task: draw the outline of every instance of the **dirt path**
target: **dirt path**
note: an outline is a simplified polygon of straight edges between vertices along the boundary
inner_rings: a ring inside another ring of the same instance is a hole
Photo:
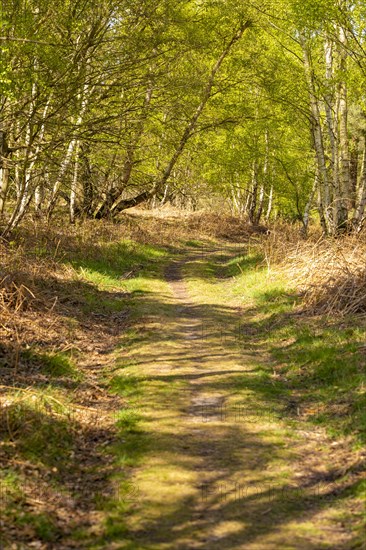
[[[351,549],[352,532],[347,522],[345,506],[339,495],[339,464],[330,440],[317,427],[306,431],[282,421],[283,403],[267,399],[266,394],[271,388],[262,388],[258,366],[264,358],[244,350],[235,336],[238,323],[238,312],[219,290],[215,301],[202,301],[192,297],[182,274],[182,268],[189,262],[200,262],[199,254],[191,254],[176,260],[166,269],[167,293],[146,298],[145,308],[149,312],[150,338],[139,346],[133,354],[133,366],[125,371],[128,376],[144,376],[144,389],[136,404],[143,412],[143,431],[148,440],[147,449],[138,467],[133,469],[131,480],[136,498],[131,506],[122,537],[107,548],[205,550],[228,549],[262,550],[283,549]]]

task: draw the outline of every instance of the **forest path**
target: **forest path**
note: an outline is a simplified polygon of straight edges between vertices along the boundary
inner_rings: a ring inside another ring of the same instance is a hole
[[[227,292],[227,281],[206,274],[201,251],[181,251],[165,270],[166,289],[140,298],[146,327],[130,355],[122,376],[129,381],[132,410],[130,433],[121,444],[121,463],[131,467],[128,488],[124,496],[128,512],[120,515],[117,510],[111,519],[113,542],[108,543],[108,548],[205,550],[228,549],[350,549],[351,533],[346,521],[344,508],[333,485],[333,462],[331,443],[317,427],[306,430],[284,419],[287,404],[273,398],[272,389],[260,374],[266,359],[259,351],[244,351],[240,337],[241,311],[231,302]],[[215,248],[208,251],[212,261],[221,264]],[[132,448],[136,462],[129,464],[125,453]],[[194,279],[188,275],[191,269],[195,274]]]

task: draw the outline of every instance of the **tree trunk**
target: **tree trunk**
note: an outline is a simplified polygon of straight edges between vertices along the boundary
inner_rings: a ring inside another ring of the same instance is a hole
[[[164,193],[160,203],[161,206],[163,206],[166,202],[168,196],[169,184],[166,184],[164,191]]]
[[[73,137],[70,141],[63,161],[62,162],[55,182],[52,191],[47,210],[47,219],[51,217],[57,202],[60,188],[62,184],[63,180],[72,161],[75,148],[79,142],[77,137]],[[87,108],[88,100],[87,95],[88,87],[85,83],[83,90],[80,94],[78,99],[80,100],[80,111],[75,123],[75,131],[78,132],[83,120]]]
[[[357,206],[354,214],[353,221],[353,225],[356,231],[360,231],[362,228],[364,217],[366,202],[366,132],[364,132],[364,145],[363,152],[362,167],[360,176],[360,180],[358,188],[358,193]]]
[[[231,210],[234,214],[235,210],[237,214],[241,217],[242,213],[242,208],[240,194],[240,190],[236,188],[236,186],[232,183],[230,188],[231,196],[230,205],[231,203]]]
[[[148,116],[153,94],[153,84],[150,78],[149,80],[142,107],[141,116],[139,121],[132,141],[127,146],[126,154],[122,171],[121,181],[117,188],[113,188],[106,192],[104,197],[95,210],[93,215],[97,220],[110,215],[114,215],[116,208],[119,212],[118,206],[120,200],[123,203],[122,195],[131,177],[132,171],[134,165],[137,148],[144,130],[146,120]]]
[[[329,141],[331,153],[331,179],[333,186],[333,213],[332,218],[336,228],[340,224],[341,212],[340,206],[341,202],[341,192],[339,170],[339,160],[338,125],[335,121],[338,121],[338,110],[335,106],[335,102],[333,86],[334,72],[334,54],[333,56],[334,45],[330,38],[327,38],[324,43],[325,57],[325,64],[326,68],[325,75],[326,79],[325,107],[327,125]]]
[[[70,195],[70,221],[73,225],[75,223],[76,209],[76,202],[78,182],[79,170],[79,155],[80,143],[78,140],[75,147],[75,159],[73,175],[71,186]]]
[[[273,184],[270,189],[270,193],[269,196],[267,210],[265,219],[268,224],[271,214],[273,202]]]
[[[320,222],[323,232],[324,235],[327,235],[328,229],[326,219],[324,214],[323,197],[322,199],[321,186],[320,179],[318,169],[319,171],[317,164],[316,167],[316,172],[315,181],[317,182],[318,188],[317,190],[318,194],[317,206],[319,215]]]
[[[350,207],[351,209],[355,210],[356,206],[357,186],[358,182],[359,160],[359,152],[360,140],[359,136],[353,136],[350,149],[350,177],[351,193],[352,195]]]
[[[257,198],[258,192],[258,165],[255,159],[252,166],[252,175],[251,194],[251,198],[249,210],[249,219],[251,223],[255,225],[256,223]]]
[[[265,190],[268,184],[267,184],[269,164],[269,136],[268,129],[266,129],[265,136],[265,158],[263,168],[263,183],[260,188],[259,199],[258,207],[256,215],[255,223],[257,226],[260,222],[262,216],[264,205],[265,194]]]
[[[35,190],[34,197],[34,205],[35,215],[36,217],[40,217],[42,212],[42,206],[44,198],[44,187],[43,183],[38,183]],[[44,177],[46,178],[46,174]]]
[[[264,185],[261,185],[259,195],[258,206],[257,211],[255,215],[255,225],[259,225],[262,215],[263,211],[265,194],[265,190]]]
[[[304,214],[302,219],[303,227],[303,233],[305,237],[307,236],[310,217],[310,212],[316,191],[318,187],[318,176],[317,173],[314,179],[314,182],[309,198],[304,210]]]
[[[80,160],[81,168],[82,172],[80,177],[82,186],[82,191],[83,197],[82,199],[81,210],[84,216],[88,217],[92,216],[93,201],[94,197],[94,192],[92,178],[92,171],[89,158],[90,152],[90,145],[84,142],[81,142],[80,149]]]
[[[331,208],[331,201],[329,179],[327,169],[320,113],[318,102],[315,89],[314,76],[310,53],[308,47],[305,37],[300,34],[300,40],[303,52],[305,73],[307,82],[310,102],[310,107],[312,118],[312,129],[313,143],[316,156],[319,174],[319,185],[322,205],[322,209],[326,226],[326,232],[333,233],[334,229],[332,222],[330,210]]]
[[[17,183],[17,204],[7,225],[3,233],[4,236],[14,229],[22,219],[26,213],[33,197],[36,187],[33,183],[36,179],[34,173],[34,169],[39,153],[45,130],[45,118],[47,114],[49,106],[49,99],[47,102],[43,112],[43,120],[36,150],[32,153],[35,139],[35,135],[33,131],[33,118],[36,111],[35,99],[37,94],[37,87],[34,82],[32,87],[30,104],[26,130],[25,143],[25,158],[23,164],[23,170],[20,170],[19,163],[16,164],[15,172]]]
[[[347,53],[345,49],[346,43],[346,38],[343,29],[339,30],[339,38],[341,50],[340,55],[340,67],[341,79],[338,90],[339,98],[339,127],[340,161],[340,189],[341,193],[339,210],[340,217],[338,221],[338,229],[346,228],[348,213],[352,199],[350,180],[350,162],[349,153],[348,130],[348,113],[347,90],[346,84],[344,80],[344,75],[347,69]]]
[[[7,136],[5,131],[0,131],[0,214],[1,216],[4,212],[9,183],[9,175],[8,164],[9,150],[7,140]]]

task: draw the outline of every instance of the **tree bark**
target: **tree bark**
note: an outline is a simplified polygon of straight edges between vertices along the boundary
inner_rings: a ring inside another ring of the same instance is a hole
[[[314,182],[309,198],[304,210],[304,214],[302,219],[303,227],[303,233],[305,237],[307,236],[310,217],[310,212],[316,191],[318,187],[318,176],[317,173],[314,179]]]
[[[333,212],[332,219],[336,227],[338,227],[340,218],[340,210],[341,193],[339,171],[339,148],[338,123],[338,109],[335,108],[335,100],[333,87],[334,69],[334,44],[328,36],[324,43],[325,59],[325,65],[326,91],[324,96],[326,117],[331,156],[331,180],[333,187]]]
[[[7,141],[7,136],[6,131],[0,130],[0,215],[3,215],[6,201],[9,183],[9,174],[8,165],[9,149]]]
[[[62,184],[63,180],[72,161],[75,148],[79,142],[77,137],[73,137],[70,141],[64,158],[61,164],[58,174],[54,183],[51,195],[47,209],[47,218],[50,219],[51,217],[57,202],[60,188]],[[88,87],[85,83],[83,89],[79,96],[80,104],[80,111],[75,123],[75,128],[74,132],[78,132],[79,129],[83,121],[87,107],[88,101],[87,95]]]
[[[92,213],[94,193],[92,177],[92,170],[89,157],[90,153],[90,144],[81,141],[80,149],[80,153],[81,173],[80,177],[81,181],[83,198],[82,197],[81,210],[82,214],[87,217],[92,217]]]
[[[263,183],[260,188],[258,208],[257,210],[255,223],[257,226],[260,222],[262,216],[264,205],[265,194],[265,190],[267,186],[268,173],[269,165],[269,134],[267,129],[265,133],[265,158],[263,168]]]
[[[122,195],[127,186],[131,176],[135,160],[136,152],[139,143],[144,130],[153,95],[153,84],[150,78],[145,95],[140,119],[132,141],[127,146],[126,154],[122,171],[121,182],[117,188],[113,188],[106,192],[104,197],[95,210],[93,215],[96,219],[100,219],[109,215],[114,215],[115,210],[119,211],[119,200],[123,205],[123,200]]]
[[[269,194],[267,210],[265,219],[266,219],[267,224],[270,218],[272,209],[273,201],[273,184],[270,189],[270,194]]]
[[[255,225],[256,221],[257,200],[258,188],[258,165],[255,159],[252,166],[252,174],[251,193],[251,197],[249,209],[249,219],[252,224]]]
[[[73,176],[71,185],[70,196],[70,221],[73,225],[75,223],[76,209],[76,203],[77,191],[79,172],[79,157],[80,141],[77,141],[75,148],[75,156]]]
[[[319,106],[315,90],[314,76],[310,53],[307,42],[304,36],[300,34],[300,40],[303,52],[305,73],[307,82],[310,102],[310,107],[312,119],[312,129],[313,143],[316,156],[319,174],[319,186],[322,197],[322,207],[327,233],[333,233],[334,229],[330,213],[331,205],[329,178],[327,169],[321,121]]]
[[[354,214],[353,221],[353,226],[358,233],[362,228],[363,223],[366,204],[366,132],[364,132],[364,140],[363,155],[359,186],[358,187],[358,195],[357,206]]]
[[[345,73],[347,69],[346,37],[343,29],[340,28],[339,33],[340,49],[340,70],[341,78],[338,89],[339,99],[339,128],[340,162],[340,199],[338,229],[346,228],[348,212],[352,199],[350,180],[350,163],[349,152],[348,129],[348,112],[347,87],[344,78]]]

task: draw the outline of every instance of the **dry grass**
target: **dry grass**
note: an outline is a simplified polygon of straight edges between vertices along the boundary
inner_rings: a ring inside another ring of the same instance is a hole
[[[125,305],[121,289],[103,290],[83,279],[77,268],[78,261],[88,259],[103,262],[110,251],[108,244],[132,235],[127,226],[91,223],[76,228],[61,223],[54,227],[28,222],[12,235],[10,242],[0,242],[1,267],[0,280],[0,493],[10,484],[8,498],[1,500],[0,538],[10,545],[13,539],[27,547],[31,540],[57,538],[58,532],[66,530],[73,516],[82,524],[92,522],[93,505],[90,501],[90,486],[98,486],[97,494],[109,493],[110,458],[99,448],[115,439],[114,415],[123,405],[122,399],[107,392],[100,381],[120,334],[126,326]],[[16,523],[23,513],[27,513],[27,528]],[[109,305],[122,307],[106,314],[103,308]],[[81,465],[84,469],[80,480],[75,469]],[[99,479],[93,477],[97,463]],[[45,541],[38,548],[49,547]]]
[[[344,307],[340,301],[339,287],[348,290],[346,306],[356,307],[355,287],[359,294],[358,308],[366,311],[362,258],[366,250],[366,243],[360,240],[325,241],[314,235],[307,241],[301,239],[296,228],[277,225],[269,236],[249,227],[239,219],[200,212],[186,215],[170,209],[158,212],[132,211],[122,216],[119,224],[93,221],[72,227],[62,221],[51,227],[29,221],[13,234],[10,242],[0,242],[1,267],[0,276],[0,373],[2,380],[0,388],[0,458],[2,473],[12,472],[18,478],[22,497],[16,493],[9,509],[9,526],[22,509],[26,509],[34,515],[32,533],[22,532],[25,541],[37,539],[39,530],[46,529],[41,521],[44,510],[51,510],[51,524],[65,532],[76,513],[79,524],[93,525],[95,521],[89,495],[91,485],[103,495],[114,489],[108,481],[113,470],[104,448],[116,439],[112,415],[124,405],[122,397],[110,394],[101,381],[103,370],[107,371],[111,352],[118,344],[120,335],[128,328],[129,321],[126,317],[128,292],[124,290],[125,279],[134,269],[134,264],[144,263],[149,273],[153,273],[146,249],[165,246],[180,248],[194,239],[201,240],[225,239],[247,243],[263,252],[269,266],[285,271],[304,293],[305,303],[315,309],[332,304],[333,308]],[[98,287],[98,280],[84,278],[82,269],[94,266],[100,276],[106,271],[106,285]],[[19,540],[18,528],[6,532],[10,540]],[[74,464],[82,465],[83,470],[81,483]],[[131,242],[128,248],[115,246],[122,241]],[[128,256],[126,266],[120,262],[120,254]],[[353,282],[350,287],[340,285],[345,280]],[[329,293],[333,293],[335,303],[329,300]]]
[[[90,261],[113,262],[105,253],[118,242],[128,241],[144,245],[176,246],[194,239],[209,239],[217,237],[245,241],[252,232],[244,222],[228,216],[204,213],[185,214],[170,208],[157,211],[132,210],[122,215],[119,223],[88,221],[80,225],[71,226],[59,218],[50,228],[41,222],[27,220],[11,237],[9,241],[0,241],[1,268],[0,273],[0,362],[11,376],[10,381],[25,385],[27,362],[22,359],[23,351],[33,347],[53,353],[87,348],[97,332],[101,341],[110,342],[122,328],[116,324],[113,314],[109,315],[110,320],[83,314],[81,310],[86,293],[94,291],[73,266],[73,261],[82,263]],[[111,297],[105,291],[101,297],[114,299],[113,293],[115,289],[111,289]]]
[[[156,242],[157,237],[160,244],[178,243],[182,241],[191,239],[218,238],[237,240],[245,240],[251,235],[261,230],[256,228],[252,228],[246,221],[226,214],[212,213],[204,211],[190,212],[184,212],[183,211],[170,207],[152,211],[148,210],[144,211],[131,209],[128,216],[122,220],[135,219],[137,221],[140,229],[140,237],[144,235],[149,237],[149,242]],[[134,230],[134,236],[136,236],[136,231]]]
[[[63,260],[74,257],[94,259],[102,255],[106,244],[112,244],[123,239],[145,244],[164,246],[174,246],[193,239],[208,239],[217,238],[245,242],[262,251],[268,266],[281,271],[293,282],[303,297],[303,303],[307,309],[315,313],[330,315],[337,313],[348,314],[366,314],[366,271],[365,266],[366,238],[348,236],[341,239],[324,239],[315,231],[307,241],[301,237],[298,227],[279,223],[272,228],[269,236],[239,220],[230,216],[204,212],[184,213],[171,208],[165,208],[158,211],[131,210],[122,216],[119,224],[91,221],[79,226],[70,227],[60,222],[57,227],[48,228],[36,223],[21,228],[10,243],[0,243],[0,253],[2,260],[0,275],[0,337],[7,341],[16,359],[17,348],[35,340],[42,340],[45,344],[58,347],[57,337],[65,331],[64,317],[60,308],[58,287],[73,280],[75,296],[83,292],[83,288],[78,289],[75,280],[75,272]],[[61,337],[60,347],[67,345],[67,341]]]
[[[298,289],[302,297],[302,305],[311,313],[330,316],[337,314],[346,315],[366,315],[366,238],[361,236],[345,236],[339,239],[325,238],[316,233],[312,234],[308,240],[303,240],[296,229],[286,226],[278,226],[267,239],[261,241],[260,246],[264,253],[268,265],[283,272],[288,280]]]

